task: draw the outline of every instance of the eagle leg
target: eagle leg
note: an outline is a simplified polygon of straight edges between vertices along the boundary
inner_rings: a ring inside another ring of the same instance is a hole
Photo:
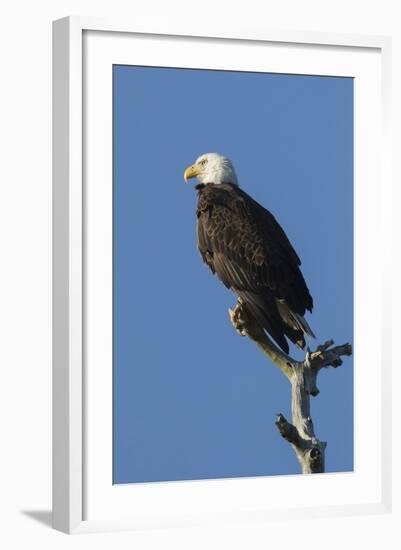
[[[246,324],[245,324],[244,320],[241,315],[242,311],[241,303],[238,302],[235,306],[234,309],[228,308],[230,319],[232,324],[238,333],[242,336],[247,336]]]
[[[238,333],[242,336],[248,336],[255,339],[260,338],[260,334],[264,332],[258,323],[250,313],[247,308],[245,302],[239,297],[237,303],[233,309],[229,308],[228,310],[231,322],[234,327]]]

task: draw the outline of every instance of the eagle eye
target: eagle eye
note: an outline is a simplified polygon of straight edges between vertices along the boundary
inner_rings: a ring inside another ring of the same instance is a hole
[[[199,161],[199,164],[203,166],[207,164],[207,159],[203,159]]]

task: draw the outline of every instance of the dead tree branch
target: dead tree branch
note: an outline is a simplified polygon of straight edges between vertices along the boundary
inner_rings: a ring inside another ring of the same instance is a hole
[[[275,345],[239,299],[234,309],[229,311],[231,321],[235,329],[243,336],[247,336],[256,343],[258,347],[284,374],[291,384],[292,392],[291,406],[292,414],[292,425],[280,412],[276,419],[276,425],[281,436],[291,444],[301,466],[302,473],[321,473],[325,471],[325,451],[327,443],[318,439],[315,434],[310,411],[310,396],[318,396],[317,379],[319,371],[323,368],[331,367],[336,368],[342,364],[342,356],[348,356],[352,354],[352,348],[350,344],[335,346],[332,340],[326,342],[313,351],[308,350],[303,361],[297,361],[286,354]]]

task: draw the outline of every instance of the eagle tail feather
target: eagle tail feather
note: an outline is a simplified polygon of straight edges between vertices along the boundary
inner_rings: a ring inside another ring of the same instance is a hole
[[[296,318],[300,326],[300,327],[304,333],[313,338],[317,338],[316,337],[313,331],[308,323],[303,316],[300,315],[296,313],[292,313]]]
[[[251,292],[242,291],[237,293],[244,302],[252,315],[258,322],[264,330],[266,330],[285,353],[289,354],[289,346],[284,334],[285,330],[284,324],[273,301],[268,306],[262,296]]]

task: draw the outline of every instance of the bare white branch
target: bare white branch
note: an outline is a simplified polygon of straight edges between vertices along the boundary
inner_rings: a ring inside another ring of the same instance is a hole
[[[282,414],[277,414],[276,425],[281,436],[291,444],[301,466],[302,473],[321,473],[325,471],[325,451],[327,443],[320,440],[316,437],[310,412],[310,396],[318,396],[317,375],[321,369],[331,367],[336,368],[342,364],[342,357],[352,355],[352,346],[348,344],[334,347],[334,342],[330,340],[318,346],[315,351],[307,350],[304,361],[297,361],[286,354],[275,345],[246,308],[245,304],[238,300],[234,310],[229,309],[230,319],[235,329],[243,336],[247,336],[256,343],[258,347],[285,375],[291,384],[292,392],[291,406],[292,412],[292,423],[288,422]]]

